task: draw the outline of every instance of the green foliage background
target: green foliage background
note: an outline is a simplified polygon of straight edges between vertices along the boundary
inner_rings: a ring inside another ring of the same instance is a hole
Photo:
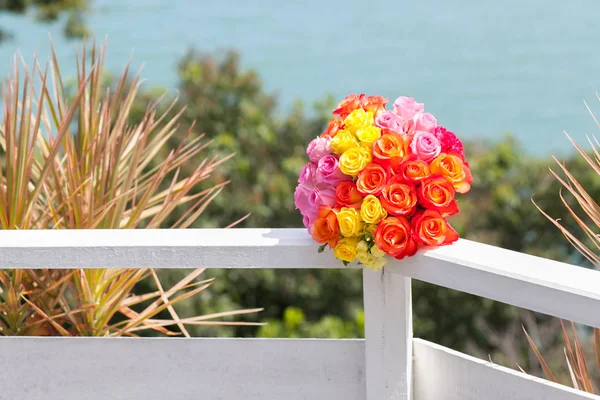
[[[57,20],[61,14],[66,14],[67,18],[64,27],[64,33],[67,38],[79,38],[88,35],[89,31],[85,23],[84,13],[90,9],[91,0],[0,0],[0,12],[6,12],[14,14],[20,14],[33,15],[38,22],[52,22]],[[0,42],[14,36],[13,32],[9,32],[0,27]]]

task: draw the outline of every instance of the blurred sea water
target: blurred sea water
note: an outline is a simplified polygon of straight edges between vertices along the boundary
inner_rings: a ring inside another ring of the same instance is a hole
[[[283,107],[288,108],[296,98],[309,103],[330,93],[339,99],[349,93],[381,94],[393,100],[398,94],[415,97],[446,126],[465,138],[493,138],[510,131],[519,138],[528,152],[539,155],[562,154],[571,148],[562,130],[581,140],[598,130],[584,104],[584,100],[600,113],[600,104],[595,96],[600,86],[600,55],[594,47],[600,37],[600,25],[595,20],[600,10],[600,3],[590,0],[559,2],[506,0],[501,2],[427,0],[419,2],[366,2],[334,0],[277,1],[273,0],[126,0],[94,0],[94,12],[87,18],[89,26],[98,38],[108,37],[109,50],[107,64],[111,71],[120,72],[131,57],[135,68],[144,64],[143,74],[149,86],[175,87],[177,80],[175,69],[177,61],[191,46],[206,51],[233,49],[240,51],[244,65],[258,70],[267,88],[279,94]],[[75,42],[66,41],[62,34],[63,24],[36,24],[31,16],[20,17],[3,14],[0,18],[0,26],[14,33],[14,40],[0,44],[0,77],[7,76],[11,57],[18,49],[28,61],[36,51],[44,60],[49,54],[48,32],[52,35],[66,74],[74,75]]]

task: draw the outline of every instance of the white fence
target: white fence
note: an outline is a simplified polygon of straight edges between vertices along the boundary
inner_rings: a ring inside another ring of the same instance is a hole
[[[569,265],[460,239],[457,244],[420,253],[411,259],[390,263],[383,272],[364,271],[365,340],[267,339],[199,339],[64,338],[0,337],[0,399],[13,400],[159,400],[217,399],[228,400],[383,400],[402,399],[429,400],[596,399],[600,398],[505,368],[412,337],[411,279],[417,279],[600,328],[600,273]],[[344,268],[330,253],[317,254],[315,245],[303,229],[245,229],[207,230],[178,230],[0,231],[0,268],[184,268],[195,267],[224,268]]]

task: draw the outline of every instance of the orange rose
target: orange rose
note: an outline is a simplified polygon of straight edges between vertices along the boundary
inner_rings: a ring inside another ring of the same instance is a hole
[[[314,240],[318,243],[323,244],[327,243],[332,248],[335,246],[339,238],[340,232],[339,226],[335,212],[331,208],[321,207],[318,212],[317,218],[310,227],[309,231]]]
[[[417,250],[417,245],[411,235],[410,222],[404,217],[388,217],[380,221],[375,231],[374,237],[376,246],[387,254],[398,259],[401,259],[407,256],[411,256],[415,254]]]
[[[452,184],[447,179],[440,175],[433,175],[422,181],[422,184],[418,193],[419,203],[425,208],[439,211],[443,217],[451,216],[458,212],[458,207],[454,198],[455,190]]]
[[[405,140],[404,137],[393,132],[383,135],[373,143],[372,148],[373,158],[374,162],[387,168],[391,168],[395,170],[406,157],[408,154],[408,144]]]
[[[397,216],[403,216],[408,217],[415,211],[418,199],[417,198],[417,193],[414,185],[401,182],[401,177],[397,175],[390,180],[385,188],[383,189],[380,201],[385,210],[390,214]]]
[[[337,106],[333,113],[339,115],[344,118],[353,111],[359,108],[362,108],[366,111],[371,111],[376,116],[385,111],[385,107],[389,99],[379,96],[367,96],[363,94],[357,95],[356,93],[345,97]]]
[[[398,175],[402,177],[405,181],[410,182],[417,183],[427,178],[430,174],[430,170],[429,165],[425,162],[421,160],[409,160],[402,163],[397,169]]]
[[[439,246],[453,243],[457,241],[459,237],[458,233],[451,227],[438,211],[430,210],[426,210],[416,214],[412,219],[412,232],[413,238],[416,242],[421,243],[427,246]]]
[[[373,112],[375,118],[385,111],[385,107],[389,99],[385,98],[381,96],[368,96],[364,104],[363,103],[363,108],[367,111]]]
[[[339,118],[333,118],[329,123],[325,130],[322,132],[321,137],[334,137],[337,133],[344,121]]]
[[[453,154],[448,154],[442,153],[431,162],[430,168],[432,174],[438,174],[443,176],[452,183],[456,191],[457,192],[463,194],[469,192],[473,178],[470,170],[461,157]]]
[[[379,165],[374,163],[369,163],[358,175],[356,183],[357,188],[360,193],[365,196],[370,195],[379,196],[379,195],[385,186],[387,181],[387,173],[385,169]]]
[[[343,206],[358,209],[360,209],[363,198],[359,192],[355,183],[347,181],[343,181],[338,184],[336,188],[336,197],[337,203]]]
[[[353,111],[359,108],[364,104],[366,100],[366,96],[363,94],[359,95],[355,94],[352,94],[345,97],[337,106],[333,113],[339,115],[344,118],[348,115]]]

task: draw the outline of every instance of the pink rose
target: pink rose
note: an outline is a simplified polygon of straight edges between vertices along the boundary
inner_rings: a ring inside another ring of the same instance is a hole
[[[308,198],[308,202],[311,209],[318,211],[321,206],[333,207],[337,204],[336,197],[336,191],[332,189],[323,189],[318,187],[314,187],[310,192]]]
[[[426,162],[430,161],[439,155],[441,151],[441,146],[440,142],[435,135],[429,132],[421,131],[417,131],[414,135],[411,142],[410,147],[413,154],[417,156],[417,158]]]
[[[342,173],[340,169],[338,159],[332,155],[328,155],[323,157],[319,160],[316,172],[316,178],[317,182],[332,185],[337,185],[340,181],[345,180],[350,180],[351,178]]]
[[[295,206],[303,215],[308,213],[313,208],[309,202],[309,197],[313,188],[311,188],[301,184],[296,187],[294,194]],[[314,213],[316,214],[317,210],[315,208]]]
[[[404,121],[396,114],[392,111],[386,111],[380,115],[376,120],[376,125],[381,128],[388,129],[397,133],[402,133],[404,129],[402,129]]]
[[[317,137],[310,142],[307,148],[307,154],[312,162],[318,162],[322,157],[331,153],[330,140],[332,140],[328,137]]]
[[[419,113],[414,115],[412,121],[412,129],[416,131],[424,131],[434,133],[435,129],[437,126],[437,120],[432,114],[428,113]]]
[[[303,225],[308,229],[312,223],[312,218],[311,218],[307,215],[303,215]]]
[[[317,166],[315,163],[309,162],[308,164],[304,166],[300,173],[298,180],[298,183],[307,185],[306,184],[310,185],[315,183]]]
[[[410,98],[402,96],[395,100],[394,105],[394,110],[397,115],[406,120],[412,119],[413,116],[418,113],[422,113],[424,110],[424,103],[417,103],[414,98]]]

